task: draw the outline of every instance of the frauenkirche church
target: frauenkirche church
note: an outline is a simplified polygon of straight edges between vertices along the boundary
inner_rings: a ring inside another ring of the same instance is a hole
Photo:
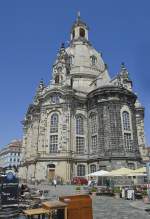
[[[72,27],[69,45],[67,49],[63,43],[53,66],[52,79],[48,86],[41,80],[32,104],[30,104],[23,123],[23,129],[24,133],[23,140],[23,158],[19,173],[22,178],[30,180],[34,179],[39,180],[52,180],[54,176],[61,177],[65,182],[76,176],[84,176],[89,173],[99,170],[109,170],[121,167],[137,168],[141,165],[143,149],[145,145],[144,134],[144,109],[141,105],[132,89],[132,82],[125,66],[122,62],[120,70],[114,79],[110,77],[107,66],[104,62],[101,55],[92,45],[88,38],[88,25],[82,21],[79,15]]]

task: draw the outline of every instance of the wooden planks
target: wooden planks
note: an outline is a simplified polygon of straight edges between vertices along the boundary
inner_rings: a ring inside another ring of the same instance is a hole
[[[24,210],[23,213],[27,216],[40,215],[45,214],[49,214],[50,212],[50,211],[43,208],[38,208],[36,209],[32,209]]]
[[[69,205],[65,203],[60,201],[46,201],[48,202],[43,202],[43,206],[42,204],[43,208],[47,209],[58,208],[63,208],[68,206]]]

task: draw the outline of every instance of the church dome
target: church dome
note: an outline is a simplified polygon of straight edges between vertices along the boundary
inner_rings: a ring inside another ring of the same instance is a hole
[[[81,21],[80,14],[78,14],[77,18],[72,27],[71,34],[71,38],[70,45],[66,50],[66,51],[70,58],[71,68],[71,74],[83,74],[83,76],[87,75],[93,77],[97,76],[102,72],[105,70],[105,65],[102,59],[101,54],[94,49],[88,39],[88,31],[89,29],[85,22]]]
[[[69,46],[71,47],[66,48],[66,51],[70,58],[71,68],[71,74],[82,74],[86,75],[97,76],[102,72],[105,70],[105,65],[101,57],[101,54],[96,51],[92,46],[87,43],[85,43],[81,41],[75,41]]]
[[[89,41],[88,36],[88,31],[89,29],[85,22],[81,21],[79,13],[78,16],[72,27],[71,31],[69,47],[65,48],[64,43],[60,50],[55,63],[53,67],[53,80],[54,84],[58,85],[62,84],[71,86],[75,90],[87,93],[96,88],[105,84],[109,83],[110,79],[106,66],[99,52],[95,50]]]

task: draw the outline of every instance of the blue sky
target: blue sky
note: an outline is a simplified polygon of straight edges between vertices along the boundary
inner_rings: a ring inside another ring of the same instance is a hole
[[[69,41],[71,26],[76,17],[77,11],[81,11],[81,16],[85,22],[89,25],[90,29],[89,38],[93,45],[97,50],[102,52],[103,56],[104,62],[108,64],[110,74],[112,77],[119,71],[121,62],[125,62],[127,68],[133,81],[134,90],[138,95],[141,102],[145,107],[145,129],[147,145],[150,145],[150,131],[149,127],[150,121],[150,71],[150,15],[149,11],[150,7],[150,0],[103,0],[57,0],[53,1],[47,0],[12,0],[0,1],[0,95],[1,104],[0,109],[0,147],[10,142],[11,139],[22,137],[22,127],[21,122],[25,115],[26,111],[34,96],[36,88],[42,77],[48,85],[51,77],[52,66],[61,43]]]

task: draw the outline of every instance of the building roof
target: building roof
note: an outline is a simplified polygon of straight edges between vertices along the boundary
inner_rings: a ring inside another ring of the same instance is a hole
[[[20,152],[22,145],[22,140],[14,139],[16,140],[13,140],[8,144],[3,147],[0,151],[0,155],[5,154],[12,152]]]

